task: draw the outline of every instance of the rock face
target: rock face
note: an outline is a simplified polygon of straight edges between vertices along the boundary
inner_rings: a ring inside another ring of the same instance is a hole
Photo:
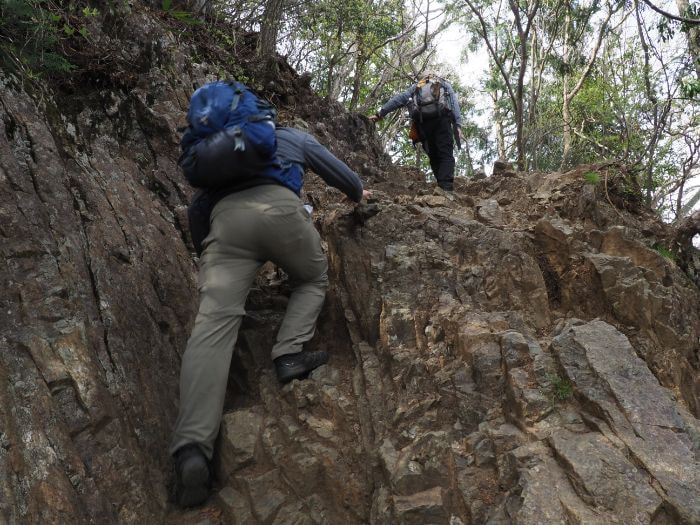
[[[96,42],[119,43],[140,74],[114,76],[40,92],[6,72],[0,73],[0,227],[3,261],[0,331],[0,524],[45,523],[425,524],[512,523],[700,523],[700,290],[677,265],[651,248],[672,234],[645,212],[612,207],[622,201],[584,183],[582,173],[608,166],[530,177],[509,170],[475,181],[458,181],[454,195],[435,190],[414,171],[389,165],[367,120],[321,104],[298,77],[280,62],[280,76],[269,79],[237,49],[238,63],[279,107],[281,121],[308,129],[355,169],[374,191],[373,202],[355,207],[310,175],[304,197],[313,204],[330,262],[331,286],[311,349],[326,348],[333,357],[307,380],[278,385],[268,355],[286,303],[287,278],[271,265],[265,266],[252,290],[230,373],[229,396],[216,455],[217,482],[207,508],[184,512],[173,509],[169,496],[173,478],[166,447],[176,414],[179,364],[196,308],[196,269],[183,213],[190,193],[176,169],[178,133],[192,86],[214,77],[222,50],[200,55],[147,6],[134,2],[125,11],[104,13],[91,29]]]

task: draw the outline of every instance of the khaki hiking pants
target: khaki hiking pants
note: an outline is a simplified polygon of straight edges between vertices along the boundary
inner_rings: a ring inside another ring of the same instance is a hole
[[[303,344],[312,338],[328,285],[326,257],[322,250],[320,237],[301,201],[291,190],[275,184],[257,186],[225,197],[215,207],[211,215],[211,230],[204,242],[199,278],[200,304],[194,327],[182,360],[180,382],[180,409],[170,450],[171,454],[187,443],[198,443],[207,457],[211,458],[221,419],[231,358],[240,325],[245,312],[244,307],[247,295],[260,266],[269,260],[281,267],[290,277],[292,290],[288,305],[271,354],[272,359],[287,354],[301,352]]]

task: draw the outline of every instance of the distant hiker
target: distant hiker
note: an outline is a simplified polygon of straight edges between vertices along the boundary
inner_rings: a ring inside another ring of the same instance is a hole
[[[199,192],[209,204],[204,230],[211,224],[206,238],[200,239],[202,251],[199,280],[200,304],[194,327],[183,356],[180,380],[180,407],[170,451],[175,456],[177,481],[176,498],[180,506],[198,505],[207,499],[210,485],[210,461],[221,421],[230,362],[244,312],[245,301],[258,269],[267,261],[273,261],[289,275],[292,292],[271,354],[279,381],[286,382],[299,378],[328,361],[326,351],[303,352],[303,344],[312,338],[328,284],[326,259],[318,232],[298,195],[303,183],[304,170],[309,167],[328,184],[339,189],[356,203],[369,195],[356,174],[308,133],[288,127],[273,128],[276,139],[272,161],[260,153],[249,165],[231,164],[232,157],[245,164],[246,158],[236,156],[259,141],[254,133],[245,130],[246,123],[266,121],[265,111],[238,120],[237,116],[222,117],[223,128],[197,141],[198,125],[214,126],[218,109],[233,111],[253,94],[244,86],[235,84],[233,96],[224,83],[219,83],[207,92],[193,95],[188,116],[189,126],[182,139],[183,154],[179,162],[189,180],[205,180],[209,187]],[[196,106],[206,115],[198,120]],[[267,107],[258,100],[258,109]],[[257,172],[251,168],[255,159]]]
[[[454,139],[456,139],[459,147],[462,136],[460,128],[462,121],[458,100],[450,83],[433,73],[426,73],[414,84],[404,92],[396,95],[386,102],[376,114],[369,118],[375,123],[389,113],[403,107],[408,107],[414,125],[412,133],[418,132],[418,137],[412,136],[414,143],[420,141],[428,155],[431,167],[440,188],[447,191],[453,191],[455,161],[453,153]]]

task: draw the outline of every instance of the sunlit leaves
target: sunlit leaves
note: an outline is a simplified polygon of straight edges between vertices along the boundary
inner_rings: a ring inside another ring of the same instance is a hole
[[[690,76],[686,76],[681,79],[680,83],[680,87],[682,95],[686,98],[691,99],[700,99],[700,79],[696,79]]]

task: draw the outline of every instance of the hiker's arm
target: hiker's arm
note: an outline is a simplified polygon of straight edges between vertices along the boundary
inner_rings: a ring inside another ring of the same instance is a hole
[[[448,82],[446,85],[447,92],[450,99],[450,106],[452,110],[455,120],[456,126],[460,127],[462,123],[462,118],[458,98],[455,93],[451,85]]]
[[[382,118],[389,113],[407,105],[411,98],[415,90],[415,85],[413,85],[404,92],[394,96],[381,107],[377,114],[378,118]]]
[[[363,186],[361,181],[357,174],[350,169],[346,164],[337,158],[313,137],[309,135],[305,138],[304,149],[304,154],[307,167],[322,177],[325,182],[331,186],[338,188],[350,198],[356,202],[360,202],[363,196]]]

